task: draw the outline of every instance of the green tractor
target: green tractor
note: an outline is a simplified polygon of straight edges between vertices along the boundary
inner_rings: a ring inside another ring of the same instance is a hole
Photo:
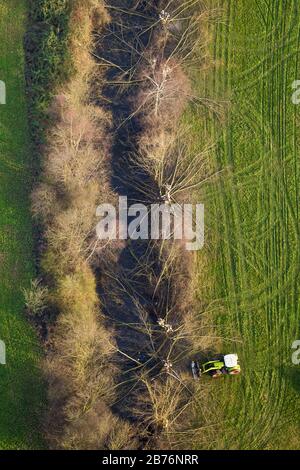
[[[200,366],[198,361],[193,361],[191,365],[193,376],[195,380],[199,379],[202,375],[208,375],[214,379],[219,378],[225,375],[239,375],[241,372],[241,368],[238,362],[238,358],[237,354],[228,354],[230,355],[225,355],[218,359],[204,363]]]

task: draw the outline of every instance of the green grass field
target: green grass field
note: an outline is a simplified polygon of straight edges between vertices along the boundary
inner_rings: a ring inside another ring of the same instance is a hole
[[[223,352],[239,352],[243,372],[242,377],[220,381],[211,388],[217,410],[222,410],[222,425],[217,425],[213,448],[242,449],[300,448],[300,369],[292,365],[292,342],[300,337],[299,326],[299,217],[298,200],[300,168],[299,151],[299,107],[292,104],[292,82],[300,77],[300,4],[298,0],[214,0],[212,5],[224,8],[224,20],[218,25],[214,39],[214,58],[219,65],[213,74],[208,74],[206,82],[206,94],[228,102],[229,114],[224,125],[206,123],[205,138],[216,141],[215,162],[218,169],[224,169],[222,175],[206,192],[207,242],[210,254],[214,252],[214,259],[210,261],[210,269],[215,282],[209,298],[217,326],[217,333],[224,338]]]
[[[30,152],[27,123],[25,94],[23,40],[26,24],[26,0],[0,0],[0,79],[6,83],[7,93],[7,105],[0,105],[0,339],[6,343],[7,355],[7,365],[0,365],[0,394],[1,398],[0,415],[0,449],[11,449],[36,448],[41,446],[38,423],[43,399],[43,387],[38,368],[40,352],[35,334],[25,318],[22,287],[27,286],[34,273],[32,251],[32,231],[29,202],[30,180]]]

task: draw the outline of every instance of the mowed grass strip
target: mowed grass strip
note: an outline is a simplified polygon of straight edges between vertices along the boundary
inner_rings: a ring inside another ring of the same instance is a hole
[[[32,230],[29,197],[31,182],[30,148],[28,134],[25,94],[23,41],[26,24],[27,2],[22,0],[0,0],[0,80],[5,81],[7,93],[7,105],[0,105],[0,339],[5,342],[7,351],[7,365],[0,365],[0,394],[1,398],[0,415],[0,449],[25,449],[38,448],[42,446],[39,429],[39,420],[44,399],[44,390],[39,369],[41,353],[35,333],[24,316],[24,302],[22,292],[22,287],[28,287],[30,280],[34,276]]]

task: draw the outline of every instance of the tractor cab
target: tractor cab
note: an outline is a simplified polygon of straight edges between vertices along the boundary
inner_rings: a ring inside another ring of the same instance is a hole
[[[193,361],[191,366],[192,368],[193,377],[196,379],[203,375],[208,375],[214,378],[218,378],[224,375],[239,375],[241,372],[241,368],[239,364],[237,354],[231,354],[223,356],[219,359],[207,362],[201,365],[197,361]]]

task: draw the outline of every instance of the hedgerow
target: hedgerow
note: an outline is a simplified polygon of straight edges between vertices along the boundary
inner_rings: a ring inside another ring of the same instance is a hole
[[[100,28],[107,15],[101,15],[101,2],[90,0],[78,0],[71,3],[63,0],[55,2],[44,0],[40,2],[32,2],[31,18],[35,21],[31,34],[32,48],[36,40],[37,48],[33,55],[33,68],[29,77],[30,101],[32,112],[36,120],[33,129],[35,139],[42,137],[44,145],[37,148],[41,161],[41,175],[32,195],[32,208],[35,219],[40,228],[40,272],[43,282],[47,287],[47,306],[40,307],[40,284],[30,293],[26,293],[28,312],[32,305],[39,312],[38,321],[44,320],[46,332],[45,348],[46,354],[44,368],[48,386],[48,411],[44,421],[45,434],[51,448],[66,449],[112,449],[129,448],[135,441],[130,425],[113,414],[110,406],[115,398],[114,374],[116,369],[114,358],[116,349],[113,334],[106,326],[97,294],[95,277],[92,270],[93,259],[103,252],[94,235],[96,223],[95,215],[97,205],[105,198],[113,199],[109,186],[109,174],[107,170],[109,155],[109,114],[90,102],[90,84],[95,72],[95,64],[91,56],[93,28]],[[68,68],[64,69],[67,60]]]

